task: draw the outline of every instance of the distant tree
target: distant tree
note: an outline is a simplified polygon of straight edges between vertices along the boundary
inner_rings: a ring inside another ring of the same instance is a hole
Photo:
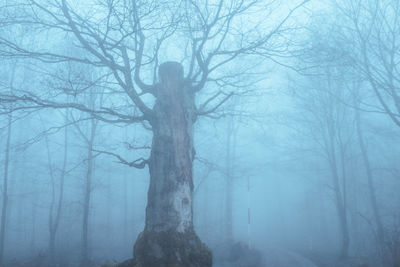
[[[89,215],[91,199],[92,185],[94,167],[94,160],[93,149],[96,133],[97,126],[97,122],[92,118],[90,121],[90,130],[88,138],[84,138],[87,144],[87,170],[85,182],[83,209],[82,238],[82,256],[81,261],[82,261],[81,265],[86,267],[89,263],[88,247]]]
[[[366,111],[386,115],[395,125],[400,127],[400,52],[399,48],[400,42],[398,36],[400,32],[400,1],[392,0],[382,1],[376,0],[368,1],[346,0],[333,0],[334,10],[341,19],[332,23],[337,28],[336,32],[340,39],[348,45],[336,47],[347,57],[351,67],[349,71],[352,76],[348,82],[348,87],[353,95],[353,100],[347,104],[354,107],[358,142],[366,177],[375,230],[376,242],[382,264],[387,264],[388,260],[386,255],[387,247],[385,228],[381,208],[378,202],[377,191],[374,180],[372,167],[374,163],[370,158],[372,154],[368,150],[364,135],[362,118]]]
[[[90,221],[89,223],[93,186],[93,182],[95,167],[95,151],[94,149],[96,136],[98,135],[98,120],[96,120],[92,117],[90,117],[89,123],[87,126],[87,131],[83,130],[79,124],[74,124],[74,125],[78,132],[80,137],[82,138],[87,148],[87,155],[85,161],[87,166],[86,171],[83,194],[83,205],[82,228],[82,238],[81,261],[81,266],[90,266],[89,251],[89,229]],[[98,88],[90,88],[87,97],[87,105],[93,110],[97,105],[101,105],[103,94],[103,90],[95,90]]]
[[[0,267],[4,262],[4,254],[6,231],[7,217],[7,213],[9,196],[8,191],[9,187],[8,182],[9,184],[9,177],[10,155],[11,145],[12,129],[13,117],[12,106],[8,105],[8,117],[6,129],[7,129],[6,134],[6,142],[4,152],[5,157],[4,162],[3,182],[1,190],[2,196],[2,204],[0,226]],[[8,88],[13,88],[14,84],[15,75],[16,69],[16,64],[15,62],[11,68],[11,74]]]
[[[320,76],[319,81],[306,82],[306,86],[297,89],[296,97],[299,104],[296,107],[299,113],[304,117],[298,120],[299,124],[308,129],[302,133],[310,135],[311,139],[318,148],[319,154],[322,155],[329,168],[329,173],[331,177],[330,187],[334,195],[334,201],[337,211],[341,242],[340,257],[347,259],[350,241],[347,197],[348,183],[347,165],[349,138],[350,136],[346,132],[350,126],[346,120],[348,112],[331,93],[338,89],[332,81],[332,77],[327,76]]]
[[[400,52],[399,48],[400,44],[400,40],[398,37],[400,33],[400,3],[396,0],[387,0],[383,1],[377,0],[368,1],[348,0],[336,0],[335,3],[340,16],[348,23],[346,29],[342,32],[352,47],[351,57],[356,68],[368,83],[376,97],[377,101],[380,105],[380,109],[374,109],[377,111],[384,112],[396,125],[400,127]]]
[[[64,203],[64,188],[66,172],[67,165],[68,149],[68,123],[69,125],[68,112],[65,115],[64,143],[64,148],[62,161],[60,170],[59,179],[56,179],[57,175],[54,167],[52,161],[52,154],[50,148],[48,135],[45,136],[45,141],[49,167],[51,190],[51,201],[50,205],[48,221],[49,231],[49,255],[51,264],[56,264],[56,239],[57,233],[61,219],[62,211]],[[56,180],[58,180],[58,189],[56,186]]]
[[[364,136],[362,120],[360,109],[360,102],[362,102],[359,95],[359,87],[357,87],[361,85],[356,83],[355,88],[353,86],[354,96],[355,118],[357,136],[359,147],[361,152],[362,160],[363,164],[365,168],[365,172],[367,180],[369,194],[369,198],[371,205],[374,220],[376,229],[376,234],[377,244],[380,251],[380,256],[383,260],[385,238],[384,229],[381,214],[381,210],[377,198],[377,192],[373,175],[369,150],[368,152],[366,141]]]
[[[233,232],[233,228],[234,196],[234,182],[236,166],[236,152],[238,128],[237,123],[234,116],[228,116],[226,123],[226,146],[225,151],[226,155],[225,162],[225,168],[224,172],[225,178],[225,213],[226,219],[225,232],[225,236],[227,244],[233,244],[234,240]],[[231,109],[236,109],[237,103],[231,104]]]
[[[8,116],[7,133],[6,146],[4,152],[5,158],[4,163],[4,167],[2,191],[2,211],[1,215],[0,236],[0,265],[3,261],[4,251],[4,242],[6,234],[7,211],[8,205],[8,182],[9,176],[10,154],[10,149],[12,130],[12,112]]]
[[[351,235],[349,231],[349,210],[348,193],[350,182],[355,179],[350,176],[348,160],[354,148],[352,146],[355,129],[352,106],[346,105],[352,95],[346,88],[349,77],[348,73],[351,68],[349,61],[343,52],[346,46],[336,34],[335,28],[327,21],[315,23],[311,29],[308,41],[310,46],[304,48],[298,59],[300,63],[296,68],[303,76],[303,83],[294,86],[294,97],[297,113],[294,117],[298,124],[306,129],[301,130],[302,134],[308,137],[317,148],[317,154],[322,156],[328,167],[331,178],[330,187],[334,194],[334,201],[337,211],[341,242],[340,257],[344,259],[349,257],[350,239]]]
[[[349,121],[343,125],[334,121],[333,127],[353,128],[354,132],[354,143],[358,147],[352,147],[352,151],[359,151],[363,170],[356,174],[364,177],[367,185],[367,195],[370,205],[373,219],[371,223],[375,244],[378,249],[381,262],[387,262],[384,255],[385,237],[385,229],[376,184],[373,175],[373,153],[368,149],[363,124],[363,117],[367,117],[370,112],[386,115],[397,124],[396,91],[398,91],[395,78],[390,78],[397,71],[396,56],[397,52],[389,53],[388,47],[393,45],[388,43],[384,44],[379,42],[391,40],[395,43],[398,38],[394,38],[393,31],[397,22],[393,21],[397,16],[394,11],[395,5],[394,1],[374,1],[333,0],[333,13],[326,13],[335,15],[335,19],[329,19],[328,14],[323,22],[319,23],[317,27],[313,27],[311,33],[318,37],[313,39],[311,52],[306,48],[307,53],[301,55],[304,65],[296,70],[305,75],[309,81],[313,81],[316,77],[323,77],[322,80],[331,83],[330,89],[318,88],[318,92],[325,92],[331,100],[322,105],[324,109],[333,104],[345,111]],[[334,70],[331,76],[320,75],[321,68]],[[343,151],[339,137],[333,137],[334,142],[339,141],[339,151]],[[340,156],[342,168],[346,165],[345,157]],[[346,193],[343,189],[343,202],[345,203]],[[357,210],[357,216],[367,217]],[[322,123],[330,121],[323,118]],[[387,14],[386,18],[382,18],[382,14]],[[377,25],[378,17],[380,21]]]

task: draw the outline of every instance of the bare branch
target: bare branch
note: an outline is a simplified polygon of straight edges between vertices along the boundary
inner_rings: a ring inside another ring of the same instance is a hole
[[[124,114],[119,113],[114,110],[110,108],[102,107],[98,110],[89,108],[84,105],[77,103],[61,103],[47,100],[43,100],[31,94],[17,95],[4,94],[0,94],[0,104],[8,104],[12,103],[19,104],[19,106],[13,106],[12,111],[31,109],[49,108],[58,109],[65,109],[72,108],[92,115],[96,119],[100,120],[104,122],[113,123],[134,123],[141,122],[145,120],[144,116],[132,116]]]
[[[94,151],[103,154],[109,155],[114,157],[118,159],[121,164],[127,165],[130,167],[138,168],[139,169],[143,169],[148,164],[148,160],[143,158],[140,158],[130,162],[124,159],[119,155],[111,152],[99,150],[92,150]]]
[[[206,115],[208,115],[214,112],[222,105],[232,96],[233,96],[233,92],[231,92],[231,93],[227,95],[216,105],[212,108],[208,110],[204,110],[205,106],[211,101],[217,97],[217,95],[214,96],[207,100],[203,106],[203,110],[199,110],[197,113],[197,115],[201,116]]]

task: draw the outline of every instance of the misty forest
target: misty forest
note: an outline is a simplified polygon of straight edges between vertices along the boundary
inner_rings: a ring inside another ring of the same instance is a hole
[[[7,267],[376,267],[400,267],[400,15],[400,0],[0,0],[0,267]]]

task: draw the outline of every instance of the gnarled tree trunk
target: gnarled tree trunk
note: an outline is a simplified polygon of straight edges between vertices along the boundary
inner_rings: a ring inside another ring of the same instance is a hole
[[[151,121],[153,136],[151,154],[149,162],[150,182],[146,212],[146,222],[144,231],[139,236],[134,248],[135,259],[137,266],[156,267],[170,266],[183,267],[207,267],[212,265],[211,253],[194,232],[192,203],[193,197],[193,161],[194,157],[193,138],[193,125],[196,119],[196,111],[194,99],[194,92],[184,84],[182,65],[176,62],[166,62],[160,66],[159,73],[160,83],[157,88],[157,99],[153,110],[154,114]]]

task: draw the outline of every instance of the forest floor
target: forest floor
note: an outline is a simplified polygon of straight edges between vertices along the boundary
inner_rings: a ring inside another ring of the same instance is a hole
[[[315,254],[297,252],[289,250],[277,249],[268,249],[268,251],[260,251],[246,248],[242,244],[238,243],[238,244],[233,245],[230,252],[224,256],[221,254],[215,253],[213,267],[374,267],[374,264],[368,264],[365,260],[352,258],[344,261],[341,261],[331,255],[328,255],[320,253],[313,253]],[[15,259],[2,266],[7,267],[75,267],[79,264],[71,262],[55,264],[49,264],[49,262],[45,255],[39,255],[33,259],[21,260]],[[107,263],[91,264],[86,267],[118,267],[121,262],[111,261]]]

